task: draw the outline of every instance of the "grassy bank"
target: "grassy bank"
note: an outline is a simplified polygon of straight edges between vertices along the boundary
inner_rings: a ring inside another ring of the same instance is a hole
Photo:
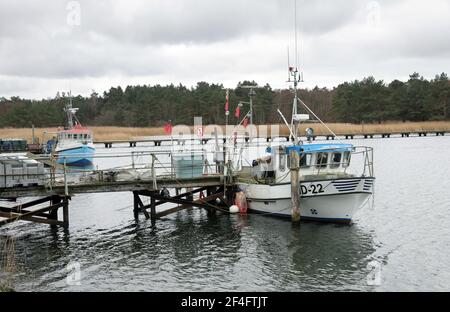
[[[372,133],[381,133],[386,132],[390,133],[397,132],[432,131],[450,131],[450,121],[442,122],[417,122],[397,123],[371,124],[361,125],[336,123],[326,124],[338,135]],[[91,127],[96,141],[111,140],[128,140],[126,139],[148,136],[154,136],[165,135],[163,127],[137,128],[111,127]],[[0,138],[22,138],[31,141],[32,135],[32,129],[21,129],[6,128],[0,130]],[[35,134],[41,142],[46,140],[52,136],[57,130],[56,128],[39,128],[35,130]],[[328,134],[328,132],[324,126],[320,124],[307,124],[301,126],[300,134],[304,134],[307,127],[311,127],[315,130],[315,134],[319,135]],[[287,127],[280,125],[280,135],[289,135]]]
[[[0,283],[0,293],[3,292],[14,292],[15,290],[9,286],[5,285],[1,285]]]

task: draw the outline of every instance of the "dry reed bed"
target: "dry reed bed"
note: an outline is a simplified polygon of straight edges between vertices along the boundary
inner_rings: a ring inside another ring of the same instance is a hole
[[[334,131],[337,135],[375,133],[415,132],[420,131],[450,131],[450,122],[446,121],[442,122],[416,122],[398,123],[370,124],[362,125],[335,123],[327,124],[330,129]],[[139,128],[115,127],[89,127],[93,132],[96,141],[113,140],[126,140],[134,138],[150,136],[158,136],[165,135],[163,127]],[[0,130],[0,138],[22,138],[31,141],[32,133],[32,129],[21,129],[5,128]],[[57,130],[56,128],[36,128],[35,135],[42,142],[52,137]],[[322,124],[307,124],[300,127],[300,133],[304,135],[306,127],[312,127],[317,135],[330,134]],[[284,136],[289,134],[287,127],[283,125],[279,125],[279,133]],[[271,134],[270,130],[271,126],[260,126],[260,132]],[[192,125],[189,129],[193,131]],[[223,125],[221,130],[224,131]],[[268,129],[266,131],[262,128]]]

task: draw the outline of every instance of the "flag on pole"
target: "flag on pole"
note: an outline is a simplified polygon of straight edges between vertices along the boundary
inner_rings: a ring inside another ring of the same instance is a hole
[[[197,133],[198,137],[203,138],[203,126],[202,128],[201,126],[197,128]]]
[[[171,122],[168,122],[164,127],[164,132],[169,135],[172,134],[172,127]]]
[[[235,117],[238,118],[240,117],[240,108],[239,105],[236,109],[235,113]]]
[[[243,122],[244,129],[245,128],[248,126],[249,122],[249,118],[247,117],[246,117]]]
[[[227,88],[226,94],[226,98],[225,111],[228,112],[229,110],[229,91]]]

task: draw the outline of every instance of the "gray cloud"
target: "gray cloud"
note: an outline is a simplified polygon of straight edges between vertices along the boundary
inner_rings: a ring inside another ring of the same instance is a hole
[[[212,1],[208,0],[186,1],[166,1],[158,0],[149,2],[141,0],[121,1],[101,0],[97,1],[80,1],[80,25],[73,27],[67,24],[68,15],[72,12],[67,5],[70,1],[43,1],[35,2],[15,1],[3,2],[0,6],[0,59],[0,72],[5,75],[33,77],[66,78],[89,76],[95,77],[116,73],[132,75],[149,75],[161,73],[163,63],[170,63],[161,52],[161,46],[185,44],[192,45],[199,44],[204,45],[259,34],[269,34],[281,30],[288,31],[292,28],[293,2],[277,1]],[[351,5],[352,1],[338,1],[342,4],[330,10],[325,0],[313,2],[299,3],[299,18],[304,21],[304,27],[314,33],[331,31],[344,24],[352,14]]]
[[[0,5],[0,96],[21,93],[31,96],[43,94],[47,85],[52,96],[56,86],[63,87],[71,82],[83,92],[117,83],[191,83],[196,81],[213,79],[217,82],[233,83],[253,76],[277,86],[285,79],[286,45],[293,47],[293,1],[283,0],[264,1],[162,0],[113,0],[79,1],[81,12],[80,26],[67,25],[68,1],[42,1],[3,0]],[[348,79],[356,79],[369,74],[378,74],[384,79],[403,77],[413,71],[422,69],[425,74],[446,71],[450,64],[450,4],[444,0],[431,0],[425,3],[417,0],[362,1],[358,0],[297,0],[301,58],[306,77],[312,77],[307,85],[334,85]],[[23,81],[30,85],[28,91]]]

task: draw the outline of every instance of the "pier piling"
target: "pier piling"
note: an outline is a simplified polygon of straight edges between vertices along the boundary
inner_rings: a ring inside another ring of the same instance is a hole
[[[300,161],[300,157],[297,151],[293,150],[290,153],[290,159],[291,181],[291,189],[292,211],[292,222],[295,224],[300,223],[300,194],[299,179]]]

